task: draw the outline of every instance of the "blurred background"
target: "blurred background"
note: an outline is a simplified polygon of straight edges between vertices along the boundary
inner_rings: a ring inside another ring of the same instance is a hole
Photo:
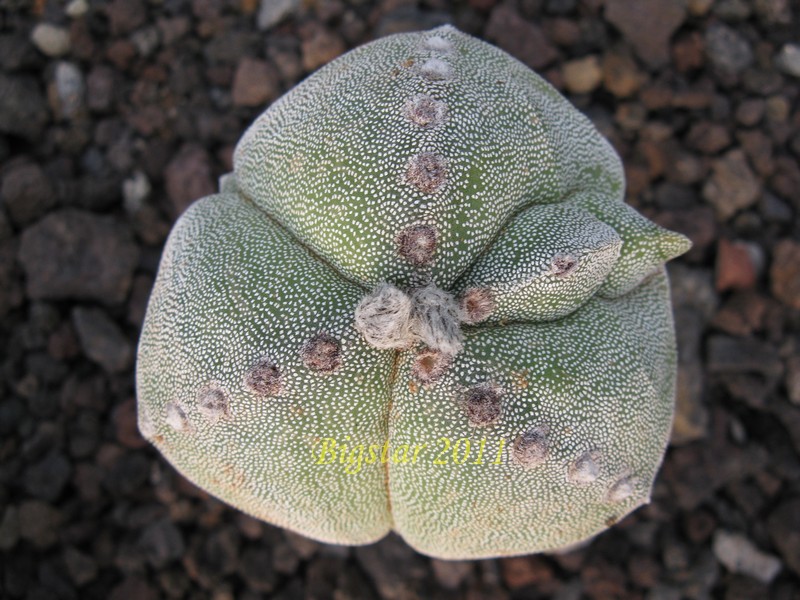
[[[75,0],[0,0],[0,597],[15,599],[301,599],[526,598],[642,600],[800,598],[800,6],[791,0]],[[133,376],[135,345],[163,244],[172,223],[191,201],[216,190],[217,177],[230,170],[233,145],[262,109],[317,68],[354,46],[394,32],[427,29],[445,22],[492,42],[541,73],[587,114],[616,147],[626,166],[629,202],[656,221],[693,239],[693,250],[670,265],[680,350],[678,406],[672,442],[650,504],[577,552],[461,563],[438,561],[419,555],[396,536],[358,549],[323,545],[253,520],[223,505],[182,479],[136,432]]]

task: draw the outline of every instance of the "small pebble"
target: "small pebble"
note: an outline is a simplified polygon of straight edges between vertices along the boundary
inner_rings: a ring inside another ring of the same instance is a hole
[[[72,320],[82,349],[87,357],[101,366],[109,373],[116,373],[124,371],[133,365],[134,349],[124,334],[105,312],[98,308],[84,308],[79,306],[73,309]]]
[[[564,64],[563,69],[564,82],[568,91],[577,94],[583,94],[591,92],[598,87],[603,78],[603,71],[601,68],[600,61],[597,56],[592,55],[583,58],[570,61]]]
[[[749,42],[742,34],[724,24],[718,22],[710,25],[705,34],[706,51],[711,63],[724,74],[736,75],[751,65],[754,60],[754,55]]]
[[[84,100],[86,87],[83,74],[77,65],[70,62],[60,61],[57,65],[55,70],[56,102],[56,112],[64,119],[72,119],[82,113],[85,106]]]
[[[278,96],[280,89],[278,74],[274,67],[266,61],[244,56],[240,61],[235,74],[232,89],[232,99],[234,106],[242,106],[259,107],[267,105],[269,101],[274,99]]]
[[[67,5],[65,9],[65,13],[70,17],[74,19],[82,16],[86,14],[90,8],[87,0],[71,0]]]
[[[151,192],[151,185],[149,179],[145,173],[141,171],[136,171],[131,177],[123,181],[122,188],[124,205],[126,210],[129,214],[135,214],[141,209]]]
[[[718,560],[731,572],[746,575],[764,583],[769,583],[775,578],[782,568],[780,560],[774,556],[763,552],[744,536],[737,533],[720,530],[715,533],[713,540],[713,551]]]
[[[264,31],[270,29],[295,12],[301,7],[302,0],[261,0],[259,11],[257,17],[257,25],[260,30]]]
[[[70,39],[68,30],[64,28],[48,23],[40,23],[36,25],[31,33],[31,40],[38,50],[47,56],[52,57],[60,57],[68,53],[70,49]]]
[[[788,75],[798,78],[800,78],[800,44],[785,44],[781,49],[776,58],[776,64],[781,71]]]

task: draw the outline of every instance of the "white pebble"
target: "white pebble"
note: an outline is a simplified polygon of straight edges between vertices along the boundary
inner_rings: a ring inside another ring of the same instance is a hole
[[[61,117],[65,119],[72,119],[82,112],[84,107],[85,84],[83,75],[81,71],[75,64],[68,62],[60,61],[56,67],[55,72],[55,83],[58,105],[58,112]]]
[[[89,5],[87,0],[73,0],[65,7],[65,12],[69,17],[73,18],[77,18],[82,16],[87,13],[89,9]]]
[[[763,552],[741,534],[720,530],[715,533],[713,540],[713,551],[718,560],[731,572],[746,575],[766,584],[771,582],[782,568],[781,561],[776,557]]]
[[[31,32],[31,40],[38,50],[50,57],[59,57],[68,53],[70,49],[70,41],[69,32],[65,29],[49,23],[38,23]]]

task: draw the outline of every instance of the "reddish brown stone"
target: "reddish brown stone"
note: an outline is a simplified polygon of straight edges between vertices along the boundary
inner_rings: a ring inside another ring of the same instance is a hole
[[[469,6],[477,10],[487,11],[491,9],[498,4],[499,0],[468,0]]]
[[[531,556],[522,556],[502,559],[501,566],[504,581],[510,589],[518,589],[526,586],[537,585],[537,590],[541,591],[540,586],[545,586],[552,583],[554,579],[554,575],[552,567],[539,557]]]
[[[681,108],[693,110],[697,110],[707,108],[712,105],[714,98],[713,90],[710,86],[701,84],[700,86],[687,89],[682,89],[674,92],[671,99],[670,105],[675,108]]]
[[[761,191],[761,184],[749,166],[744,153],[741,149],[733,149],[720,158],[714,161],[712,178],[706,183],[703,189],[703,196],[716,210],[718,218],[725,221],[738,211],[753,205],[759,198]]]
[[[137,54],[136,49],[132,42],[126,39],[120,39],[111,43],[106,50],[106,56],[118,69],[123,71],[127,69],[131,62]]]
[[[659,110],[670,107],[674,92],[671,89],[659,84],[654,84],[646,87],[640,92],[640,98],[644,106],[650,110]]]
[[[770,181],[772,190],[781,196],[788,199],[795,198],[800,187],[800,167],[797,160],[788,156],[779,156],[775,158],[775,172]],[[800,203],[796,202],[796,206],[800,207]]]
[[[743,101],[736,109],[736,118],[739,123],[749,127],[758,124],[764,116],[766,106],[764,100],[760,98],[752,98]]]
[[[631,575],[632,582],[642,588],[649,589],[656,585],[659,581],[661,573],[661,565],[652,557],[644,554],[634,553],[630,558],[628,562],[628,571]]]
[[[558,56],[557,52],[540,28],[522,18],[512,6],[507,4],[502,4],[493,9],[485,31],[486,37],[494,42],[503,49],[518,59],[524,62],[534,69],[542,69],[552,62]]]
[[[631,44],[639,57],[652,67],[662,66],[669,61],[669,39],[683,22],[686,16],[686,5],[679,0],[640,0],[634,3],[627,0],[606,0],[605,19],[619,29]]]
[[[345,52],[346,48],[344,42],[339,35],[316,22],[311,22],[304,27],[301,33],[303,40],[301,44],[303,68],[307,71],[312,71],[329,62]]]
[[[788,359],[786,366],[785,384],[790,401],[796,405],[800,405],[800,356],[793,356]]]
[[[237,106],[262,106],[277,97],[280,90],[277,71],[268,62],[245,56],[239,63],[234,77],[232,93],[233,104]]]
[[[757,129],[749,131],[742,131],[738,133],[737,138],[741,144],[749,160],[759,175],[766,178],[772,175],[775,170],[775,163],[773,159],[773,148],[771,140],[761,131]]]
[[[682,37],[673,44],[672,49],[672,53],[673,63],[678,71],[683,73],[704,67],[705,59],[705,44],[702,36],[698,31],[694,31],[687,35]]]
[[[771,291],[776,298],[783,303],[795,309],[800,309],[800,243],[785,239],[779,242],[774,248],[770,274]]]
[[[16,225],[24,225],[37,219],[54,207],[57,202],[57,197],[48,177],[38,164],[23,159],[19,159],[8,164],[0,176],[2,180],[0,187],[0,200],[11,219]]]
[[[74,358],[80,353],[80,346],[74,330],[70,322],[66,321],[49,336],[47,346],[48,354],[55,359],[61,361]]]
[[[636,93],[646,80],[646,75],[640,71],[632,57],[622,52],[610,52],[603,57],[603,86],[618,98],[626,98]]]
[[[690,147],[706,154],[715,154],[729,146],[731,142],[731,137],[726,127],[720,124],[706,121],[702,121],[693,125],[690,129],[686,137],[686,143]]]
[[[601,600],[613,598],[627,598],[626,593],[625,574],[620,568],[608,563],[598,560],[593,563],[586,565],[581,573],[581,577],[584,587],[584,591],[587,597],[593,600]]]
[[[136,402],[135,398],[129,398],[116,406],[113,412],[113,418],[116,434],[117,441],[123,446],[134,449],[145,447],[147,443],[138,431],[137,418]]]
[[[129,33],[144,24],[147,18],[147,13],[146,6],[142,0],[114,0],[106,6],[106,14],[111,26],[111,31],[113,35],[119,35]]]
[[[718,244],[716,266],[716,287],[719,292],[731,289],[746,289],[751,288],[755,285],[757,276],[757,267],[754,261],[752,252],[748,245],[740,242],[733,242],[723,238]]]
[[[566,47],[572,46],[578,43],[581,38],[581,32],[580,28],[576,22],[572,20],[564,18],[557,18],[545,23],[545,30],[550,40],[555,44],[559,46]]]
[[[725,332],[735,336],[744,337],[762,329],[768,303],[767,298],[755,290],[747,290],[735,294],[719,309],[711,324]]]
[[[182,147],[178,153],[167,166],[165,172],[166,187],[172,206],[172,213],[174,217],[179,216],[193,201],[216,192],[216,187],[212,176],[210,159],[204,147],[192,144],[187,144]]]
[[[157,600],[160,596],[157,590],[151,586],[143,579],[138,576],[130,576],[124,580],[110,592],[109,600]]]
[[[35,299],[86,299],[114,305],[124,301],[130,288],[133,272],[138,262],[139,250],[133,241],[129,229],[115,219],[73,209],[65,209],[50,214],[24,231],[19,250],[19,260],[26,273],[26,286],[28,297]]]

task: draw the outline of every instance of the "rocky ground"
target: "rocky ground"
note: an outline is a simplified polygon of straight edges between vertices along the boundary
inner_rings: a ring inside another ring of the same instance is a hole
[[[0,594],[3,598],[147,600],[158,598],[411,598],[702,599],[800,598],[800,45],[800,7],[787,0],[285,0],[0,0],[0,370]],[[396,537],[359,549],[325,546],[254,521],[208,497],[178,476],[136,433],[133,376],[137,332],[170,223],[194,199],[215,190],[217,176],[230,169],[233,144],[262,108],[313,70],[355,45],[386,34],[446,23],[494,42],[538,71],[571,98],[612,141],[626,162],[629,201],[660,223],[689,235],[695,247],[671,266],[681,358],[675,435],[651,503],[585,548],[565,555],[444,563],[418,555]]]

